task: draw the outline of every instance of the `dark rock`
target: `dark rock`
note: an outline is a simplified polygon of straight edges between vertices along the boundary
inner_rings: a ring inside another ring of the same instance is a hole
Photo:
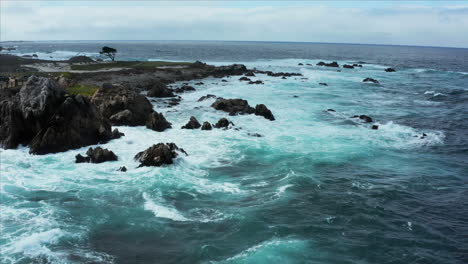
[[[118,170],[117,168],[117,171],[126,172],[127,170],[128,169],[124,166],[121,166],[121,168],[120,166]]]
[[[146,121],[146,127],[155,131],[160,132],[172,127],[172,124],[166,120],[162,113],[154,112],[152,112],[148,117]]]
[[[135,160],[140,162],[139,167],[146,166],[155,166],[159,167],[165,164],[173,164],[173,159],[179,155],[176,151],[180,151],[184,153],[183,149],[179,149],[174,143],[159,143],[152,146],[144,151],[137,153],[134,158]]]
[[[222,66],[216,67],[211,73],[213,76],[221,78],[222,77],[234,75],[242,75],[248,71],[245,65],[239,64],[232,64],[234,65]]]
[[[267,119],[271,120],[271,121],[275,120],[275,119],[271,111],[263,104],[257,104],[255,110],[255,115],[257,115],[265,117]]]
[[[284,75],[282,78],[283,79],[287,79]]]
[[[199,83],[195,83],[195,85],[204,85],[204,83],[202,82],[197,82]]]
[[[251,79],[247,77],[242,77],[238,79],[240,80],[238,81],[249,81],[250,83]]]
[[[336,62],[335,61],[330,63],[326,63],[322,61],[321,61],[315,65],[319,66],[332,67],[339,67],[339,64]]]
[[[294,98],[298,98],[300,96],[294,95],[293,96]]]
[[[325,86],[329,86],[328,85],[327,83],[319,83],[319,85]]]
[[[174,90],[176,93],[183,93],[189,91],[195,91],[195,88],[191,86],[185,85],[184,86],[177,88]]]
[[[91,162],[92,163],[100,163],[108,161],[114,161],[118,160],[118,157],[111,151],[107,149],[104,149],[100,147],[95,147],[97,148],[89,148],[87,152],[86,153],[87,157],[85,157],[80,154],[76,155],[75,158],[75,163]]]
[[[148,115],[153,111],[152,106],[146,97],[138,93],[123,86],[115,86],[111,84],[105,83],[102,87],[96,91],[91,100],[94,105],[96,105],[99,111],[104,118],[109,118],[114,115],[119,113],[119,115],[112,118],[111,123],[114,125],[121,125],[136,126],[145,125]],[[127,110],[131,113],[125,112],[121,112]]]
[[[212,130],[212,127],[210,123],[205,121],[202,126],[201,129],[202,130]]]
[[[386,67],[385,72],[396,72],[396,70],[392,68],[387,68]]]
[[[371,129],[374,130],[378,130],[379,126],[377,125],[372,125]]]
[[[248,71],[250,72],[245,73],[245,76],[254,77],[255,77],[255,75],[252,71]]]
[[[365,82],[371,82],[377,84],[379,84],[379,81],[372,78],[368,78],[370,77],[366,78],[362,81]]]
[[[354,66],[352,65],[345,64],[341,67],[349,69],[354,69]]]
[[[357,118],[361,119],[364,123],[369,123],[373,122],[372,118],[366,115],[356,115],[351,118]]]
[[[221,118],[215,125],[214,127],[217,128],[228,128],[230,123],[231,124],[233,125],[233,123],[229,121],[229,120],[225,118]]]
[[[60,105],[53,115],[39,132],[35,136],[30,143],[30,153],[35,154],[43,154],[61,152],[71,149],[79,148],[84,146],[108,142],[112,137],[111,127],[108,122],[104,120],[94,106],[90,103],[88,99],[80,95],[69,97]]]
[[[216,98],[218,97],[212,94],[208,94],[204,96],[203,96],[198,99],[198,102],[203,101],[210,98]]]
[[[249,81],[248,84],[264,84],[263,81],[259,80],[255,81]]]
[[[167,87],[164,83],[158,82],[159,83],[154,83],[148,93],[147,96],[152,97],[162,98],[169,97],[175,97],[175,96],[172,90]]]
[[[301,63],[298,63],[298,66],[303,66],[305,64]]]
[[[201,125],[198,121],[194,116],[191,116],[189,122],[185,125],[180,128],[185,129],[197,129],[201,127]]]
[[[222,78],[221,82],[229,82],[227,80],[223,79]]]
[[[264,137],[260,134],[256,133],[248,133],[249,136],[258,137]]]
[[[251,114],[255,112],[255,109],[250,106],[249,107],[248,101],[241,99],[228,99],[218,98],[211,106],[217,110],[221,110],[229,113],[234,115],[239,114]]]
[[[327,109],[328,112],[336,112],[336,110],[332,109]]]
[[[112,131],[112,134],[111,139],[117,139],[123,136],[125,136],[125,134],[121,132],[116,128]]]
[[[355,63],[351,66],[358,67],[362,67],[362,65],[361,64],[357,64]]]

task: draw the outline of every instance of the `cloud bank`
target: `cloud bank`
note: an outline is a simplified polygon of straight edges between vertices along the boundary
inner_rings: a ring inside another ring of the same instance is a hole
[[[269,6],[264,3],[260,6],[225,6],[217,4],[206,4],[197,6],[193,1],[189,6],[178,3],[159,3],[155,5],[134,6],[108,2],[95,5],[86,2],[82,5],[49,5],[36,1],[32,2],[2,1],[0,31],[1,40],[187,40],[228,40],[251,41],[288,41],[313,42],[359,43],[435,46],[468,47],[468,6],[460,5],[456,6],[434,7],[418,5],[390,7],[335,7],[324,5],[273,5]]]

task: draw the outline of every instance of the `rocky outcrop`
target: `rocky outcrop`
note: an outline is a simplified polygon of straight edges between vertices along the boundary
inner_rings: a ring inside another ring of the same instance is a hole
[[[82,163],[86,162],[95,163],[100,163],[108,161],[114,161],[118,160],[118,158],[115,154],[115,153],[107,149],[104,149],[100,147],[95,147],[97,148],[89,148],[87,152],[86,153],[87,156],[82,156],[81,154],[77,154],[75,157],[75,163]]]
[[[272,77],[285,77],[300,76],[304,76],[300,73],[296,73],[278,72],[266,71],[256,70],[255,73],[261,74],[265,74]]]
[[[221,78],[226,76],[235,75],[242,75],[248,71],[245,65],[239,64],[234,64],[232,65],[224,66],[220,66],[215,68],[212,73],[213,76]]]
[[[4,98],[0,105],[0,145],[4,148],[16,148],[19,144],[30,145],[30,153],[41,154],[59,152],[107,141],[114,137],[109,123],[105,121],[88,99],[82,96],[66,96],[66,91],[52,80],[42,77],[31,76],[17,93]]]
[[[162,98],[171,97],[175,97],[175,95],[172,90],[168,88],[165,84],[161,82],[156,82],[158,83],[154,83],[149,91],[148,90],[147,96],[152,97]]]
[[[248,72],[243,75],[250,77],[255,77],[255,74],[251,71]]]
[[[217,123],[216,123],[214,127],[217,128],[228,128],[231,123],[233,126],[233,123],[229,121],[229,120],[225,118],[220,118],[222,119],[219,119]]]
[[[202,126],[201,129],[202,130],[212,130],[212,126],[209,122],[205,121]]]
[[[229,113],[229,115],[246,114],[253,114],[265,117],[267,119],[271,120],[275,120],[273,115],[269,109],[263,104],[256,105],[256,108],[251,107],[246,100],[240,99],[230,99],[218,98],[211,106],[217,110],[221,110]]]
[[[159,167],[165,164],[173,164],[173,159],[178,156],[177,150],[186,154],[186,153],[183,149],[179,149],[176,144],[172,143],[158,143],[139,153],[135,155],[134,159],[140,163],[139,167],[146,166],[155,166]]]
[[[348,69],[354,69],[354,66],[352,65],[345,64],[341,67]]]
[[[106,82],[102,87],[103,88],[98,89],[91,99],[92,103],[96,106],[103,117],[110,119],[113,125],[123,125],[134,126],[145,125],[148,115],[153,112],[151,103],[146,98],[146,97],[138,93],[123,86],[118,85],[115,86]],[[127,112],[121,112],[127,110]]]
[[[355,115],[351,118],[360,118],[358,119],[363,120],[361,121],[365,123],[369,123],[373,122],[373,119],[370,117],[366,115]]]
[[[371,82],[377,84],[379,84],[379,81],[375,79],[367,77],[367,78],[364,79],[363,82]]]
[[[392,68],[387,68],[386,67],[385,72],[396,72],[396,70]]]
[[[201,125],[198,121],[194,116],[191,116],[189,122],[185,125],[180,128],[185,129],[197,129],[201,127]]]
[[[64,102],[59,106],[57,110],[40,131],[35,136],[30,143],[30,153],[35,154],[43,154],[61,152],[71,149],[74,149],[89,145],[100,143],[104,143],[112,139],[111,125],[101,117],[99,113],[86,97],[78,95],[66,98]]]
[[[319,66],[332,67],[339,67],[339,64],[335,61],[330,63],[326,63],[322,61],[321,61],[315,65]]]
[[[221,110],[227,112],[231,115],[244,114],[251,114],[255,112],[255,108],[254,110],[248,103],[248,101],[241,99],[228,99],[218,98],[211,106],[217,110]]]
[[[257,81],[249,81],[248,84],[264,84],[263,81],[259,80],[255,80]]]
[[[121,168],[120,166],[118,170],[117,168],[117,171],[126,172],[127,170],[128,169],[124,166],[121,166]]]
[[[257,104],[255,108],[255,115],[263,116],[264,117],[269,120],[274,121],[275,119],[271,111],[263,104]]]
[[[162,113],[152,112],[148,117],[148,118],[146,122],[146,127],[155,131],[160,132],[172,127],[172,124],[166,120]]]
[[[251,81],[251,79],[247,77],[243,77],[239,78],[239,81]]]

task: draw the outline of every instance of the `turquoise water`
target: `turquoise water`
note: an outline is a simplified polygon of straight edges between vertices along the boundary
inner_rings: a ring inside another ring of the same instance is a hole
[[[403,68],[394,73],[383,72],[387,65],[369,64],[350,70],[297,65],[301,63],[315,64],[320,60],[304,59],[277,59],[244,62],[248,67],[266,70],[302,73],[308,79],[294,78],[282,79],[259,74],[252,80],[261,79],[265,85],[249,85],[232,77],[223,82],[218,79],[205,79],[195,92],[183,94],[181,104],[174,108],[164,108],[162,102],[153,102],[156,111],[163,113],[175,128],[160,133],[141,127],[117,127],[126,136],[103,145],[119,155],[119,161],[99,164],[74,164],[74,155],[86,152],[86,148],[42,156],[29,155],[26,146],[16,150],[0,150],[1,162],[2,263],[461,263],[467,260],[467,150],[468,73],[420,68]],[[244,98],[252,105],[264,102],[277,118],[273,122],[254,115],[231,116],[210,107],[213,99],[197,102],[198,98],[208,93],[227,98]],[[173,165],[160,168],[138,168],[132,156],[158,142],[173,142],[187,151],[189,156],[179,156]],[[239,129],[203,131],[179,129],[192,115],[200,121],[216,122],[220,117],[227,117]],[[380,129],[372,130],[369,125],[357,122],[349,116],[362,114],[371,116]],[[379,79],[381,86],[362,82],[366,76]],[[115,171],[125,165],[129,170],[125,173]],[[264,137],[252,137],[247,133],[259,133]]]

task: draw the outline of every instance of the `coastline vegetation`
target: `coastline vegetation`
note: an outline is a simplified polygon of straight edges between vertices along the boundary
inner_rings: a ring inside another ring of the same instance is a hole
[[[144,70],[151,69],[156,67],[173,66],[187,66],[193,63],[188,62],[178,62],[156,61],[116,61],[118,62],[100,63],[80,65],[71,65],[71,69],[74,70],[91,71],[107,69],[118,68],[123,68],[140,69]]]
[[[93,96],[95,92],[100,88],[96,86],[79,84],[78,85],[74,85],[66,88],[66,89],[70,94],[77,95],[89,96]]]

